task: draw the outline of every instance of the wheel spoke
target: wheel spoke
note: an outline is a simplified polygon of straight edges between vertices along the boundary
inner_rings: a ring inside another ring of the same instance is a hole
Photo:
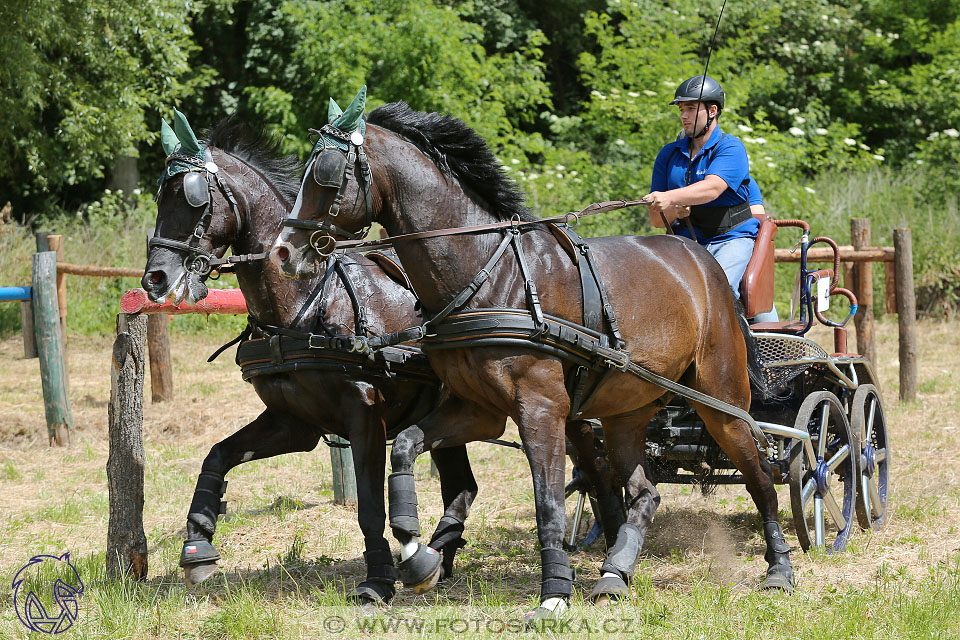
[[[814,499],[814,527],[815,537],[814,544],[818,547],[824,547],[824,539],[825,535],[824,526],[824,519],[823,498],[818,495]]]
[[[851,449],[849,444],[844,444],[837,452],[827,463],[827,465],[831,472],[837,472],[837,468],[850,456]]]
[[[827,492],[824,497],[824,502],[828,512],[837,525],[838,529],[841,531],[846,530],[847,522],[840,507],[832,493]]]
[[[816,482],[812,477],[802,486],[801,496],[802,504],[805,511],[811,497],[813,496],[816,489]]]
[[[873,503],[871,487],[873,483],[871,477],[861,474],[861,482],[860,495],[864,503],[865,509],[867,513],[872,513],[873,508]]]
[[[866,424],[866,429],[865,442],[869,442],[873,434],[874,422],[876,406],[876,399],[872,396],[870,396],[869,403],[869,409]]]
[[[828,436],[828,422],[830,406],[829,401],[824,401],[821,411],[819,435],[817,449],[817,453],[818,459],[822,459],[825,454],[826,447]]]
[[[869,484],[869,489],[868,494],[870,498],[871,508],[871,512],[875,518],[882,515],[883,504],[878,489],[878,483],[872,480]]]
[[[874,459],[877,464],[879,464],[885,461],[887,456],[887,452],[886,448],[882,448],[884,449],[879,449],[875,450]]]

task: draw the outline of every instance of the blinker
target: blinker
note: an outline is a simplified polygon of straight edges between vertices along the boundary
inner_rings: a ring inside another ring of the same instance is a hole
[[[314,161],[312,171],[313,179],[318,185],[323,187],[340,188],[345,174],[347,160],[345,155],[337,149],[325,149],[318,154]]]
[[[200,207],[208,204],[210,196],[206,180],[198,173],[194,172],[188,172],[183,180],[183,188],[185,197],[188,203],[192,207]]]

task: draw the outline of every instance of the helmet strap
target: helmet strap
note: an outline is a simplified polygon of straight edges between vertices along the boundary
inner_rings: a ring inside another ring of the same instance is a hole
[[[706,124],[703,129],[699,133],[694,136],[695,139],[699,139],[705,135],[710,127],[715,117],[709,115],[709,107],[708,105],[706,110],[707,116]],[[718,116],[719,114],[719,108],[718,110]]]

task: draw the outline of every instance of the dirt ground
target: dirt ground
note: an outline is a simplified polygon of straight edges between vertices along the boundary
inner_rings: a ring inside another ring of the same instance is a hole
[[[889,319],[878,324],[878,368],[893,448],[891,518],[883,531],[853,533],[847,553],[835,555],[793,553],[800,587],[817,594],[848,586],[868,585],[886,570],[919,577],[960,552],[960,372],[960,325],[925,322],[920,327],[920,394],[916,403],[898,403],[897,326]],[[109,507],[105,477],[111,340],[73,337],[69,347],[70,394],[75,424],[69,448],[50,448],[47,442],[37,360],[24,360],[19,339],[0,341],[0,528],[0,568],[14,571],[34,554],[70,551],[76,557],[104,551]],[[362,574],[362,540],[352,507],[333,504],[329,453],[322,444],[316,451],[242,465],[228,475],[229,514],[222,520],[216,540],[226,572],[243,572],[271,565],[295,551],[315,578],[343,580],[348,589]],[[210,365],[204,358],[221,343],[208,337],[172,335],[176,400],[164,404],[144,404],[144,436],[147,453],[144,522],[150,547],[150,576],[179,580],[176,564],[185,516],[201,460],[213,444],[254,418],[263,407],[250,386],[243,382],[229,352]],[[682,591],[701,578],[752,590],[765,569],[759,520],[742,486],[721,487],[710,497],[688,487],[661,485],[663,500],[645,545],[637,578]],[[470,445],[470,457],[481,488],[466,528],[469,545],[459,558],[460,577],[441,591],[444,600],[461,603],[477,593],[504,590],[529,598],[537,595],[538,567],[518,564],[519,549],[531,550],[536,540],[530,472],[520,451],[479,443]],[[440,514],[439,482],[429,475],[429,461],[424,456],[416,466],[423,528],[430,532]],[[599,543],[572,556],[582,591],[596,579],[604,551]],[[780,488],[780,507],[789,543],[798,545],[790,521],[789,491]],[[416,596],[401,590],[397,603],[412,602]],[[825,331],[814,337],[829,345]],[[504,438],[517,440],[514,428]]]

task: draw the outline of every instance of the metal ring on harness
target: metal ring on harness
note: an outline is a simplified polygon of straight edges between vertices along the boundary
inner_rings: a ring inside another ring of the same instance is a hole
[[[194,254],[186,257],[183,262],[185,270],[189,272],[194,272],[200,276],[208,275],[211,272],[210,257],[200,254]]]
[[[326,257],[332,254],[336,248],[336,239],[331,235],[322,229],[318,229],[311,234],[309,241],[310,246],[322,257]],[[323,245],[319,244],[322,239]]]
[[[512,215],[510,220],[512,229],[515,230],[518,228],[521,222],[520,215],[516,213]]]
[[[574,212],[570,212],[566,214],[564,222],[568,228],[572,229],[577,227],[580,221],[580,217]],[[572,218],[573,222],[570,222]]]

